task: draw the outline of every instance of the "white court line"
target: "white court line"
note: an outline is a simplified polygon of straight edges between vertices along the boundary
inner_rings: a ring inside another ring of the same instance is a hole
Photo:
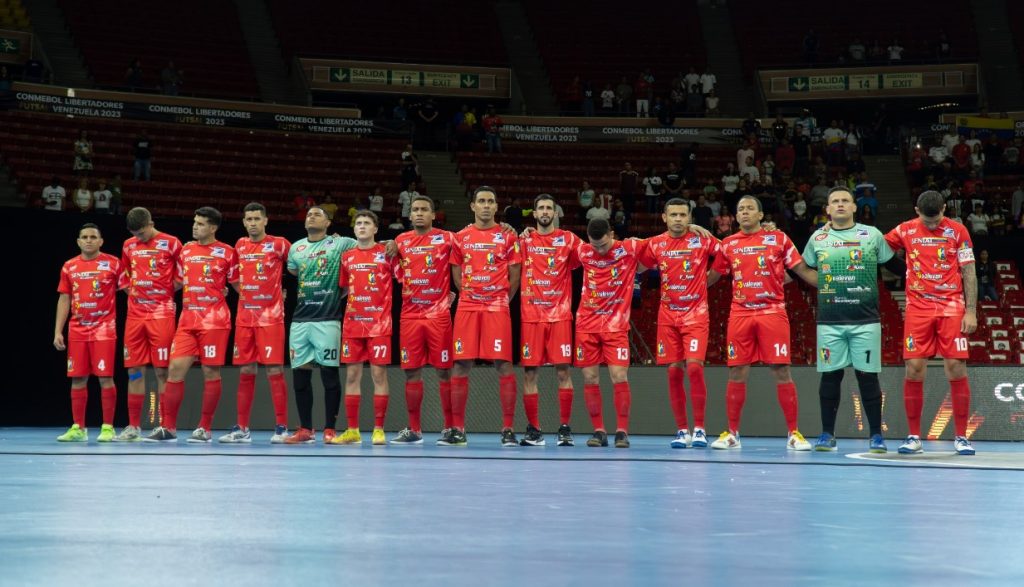
[[[921,467],[926,466],[980,469],[1019,469],[1024,470],[1024,455],[1009,453],[994,453],[969,456],[961,456],[953,454],[929,453],[918,455],[899,455],[895,453],[878,454],[868,453],[852,453],[844,455],[848,458],[888,465]]]

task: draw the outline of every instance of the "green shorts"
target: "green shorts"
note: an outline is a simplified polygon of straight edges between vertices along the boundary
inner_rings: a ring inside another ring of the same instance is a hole
[[[881,326],[878,322],[869,324],[843,325],[817,325],[817,372],[826,372],[839,370],[851,365],[857,370],[872,373],[879,373],[881,369]]]
[[[341,321],[321,321],[319,322],[302,322],[292,323],[290,329],[289,345],[291,366],[297,367],[314,362],[322,366],[331,367],[339,367],[339,351],[341,343]]]

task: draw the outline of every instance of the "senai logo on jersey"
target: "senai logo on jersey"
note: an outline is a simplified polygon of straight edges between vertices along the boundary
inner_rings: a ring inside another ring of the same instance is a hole
[[[407,348],[406,347],[402,347],[400,351],[400,357],[401,363],[408,363],[409,361],[409,353]]]
[[[906,351],[912,352],[917,351],[916,346],[914,339],[912,335],[908,335],[905,339],[905,347]]]
[[[456,340],[454,344],[455,353],[461,355],[463,352],[463,343],[461,339],[461,338],[456,339]]]
[[[531,351],[529,343],[527,343],[522,346],[522,359],[530,359],[531,357]]]
[[[342,356],[346,358],[350,357],[350,348],[349,343],[345,342],[342,342]]]
[[[820,348],[820,357],[822,362],[826,364],[830,364],[831,354],[829,348]]]
[[[734,344],[730,342],[729,344],[728,342],[727,352],[729,360],[730,359],[735,359],[737,356]]]

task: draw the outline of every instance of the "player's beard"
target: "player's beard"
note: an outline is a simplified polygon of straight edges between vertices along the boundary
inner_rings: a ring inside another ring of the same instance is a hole
[[[539,228],[546,228],[550,227],[553,223],[553,217],[549,217],[545,219],[544,217],[537,217],[536,221]]]

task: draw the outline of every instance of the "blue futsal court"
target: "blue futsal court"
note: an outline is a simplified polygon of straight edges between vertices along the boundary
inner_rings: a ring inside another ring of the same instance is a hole
[[[271,446],[268,432],[256,433],[253,445],[57,444],[60,429],[0,429],[0,520],[0,585],[108,584],[373,585],[996,585],[1024,585],[1024,558],[1019,547],[1024,536],[1024,453],[1018,443],[977,442],[977,457],[955,457],[950,441],[926,443],[925,455],[899,458],[892,439],[888,456],[865,455],[866,440],[841,439],[838,453],[789,453],[782,438],[744,438],[742,451],[671,450],[663,437],[633,437],[633,449],[587,448],[581,433],[574,448],[547,447],[502,449],[495,434],[471,433],[469,448],[435,447],[433,434],[419,447]]]

